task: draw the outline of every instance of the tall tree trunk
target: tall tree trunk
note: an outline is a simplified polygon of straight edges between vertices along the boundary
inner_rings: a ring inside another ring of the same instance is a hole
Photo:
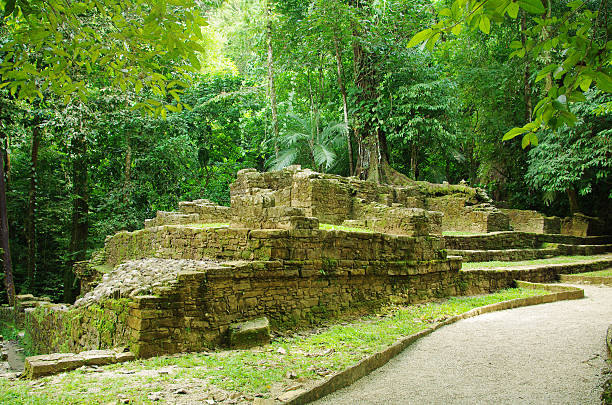
[[[86,256],[88,231],[88,178],[87,167],[87,145],[82,121],[79,130],[76,134],[72,142],[72,153],[73,157],[72,168],[73,194],[72,223],[72,228],[70,246],[69,250],[71,259],[64,273],[64,301],[68,303],[72,303],[78,294],[78,286],[75,285],[75,278],[73,270],[73,266],[75,262],[84,260]]]
[[[9,305],[13,306],[15,303],[15,289],[12,271],[12,267],[9,243],[9,232],[7,212],[6,186],[5,177],[5,156],[4,137],[0,137],[0,142],[3,142],[0,146],[0,238],[1,240],[0,249],[2,249],[2,259],[5,277],[4,280]]]
[[[389,157],[386,137],[376,128],[372,127],[367,117],[362,117],[359,111],[355,115],[355,126],[359,131],[360,135],[358,139],[359,153],[356,175],[365,180],[381,183],[402,185],[410,183],[412,180],[392,168],[389,163]],[[353,48],[355,68],[355,83],[358,90],[356,104],[367,106],[375,102],[378,96],[378,75],[376,71],[376,56],[364,50],[357,37],[353,42]]]
[[[541,32],[541,41],[543,42],[547,41],[550,37],[552,28],[544,27]],[[552,72],[549,72],[545,78],[545,90],[546,94],[552,87]],[[552,12],[552,4],[551,0],[546,0],[546,5],[547,9],[545,14],[541,17],[546,19],[550,19]],[[541,59],[544,64],[548,64],[551,63],[552,59],[550,51],[543,51]]]
[[[531,122],[531,119],[533,111],[532,102],[531,91],[531,87],[529,79],[530,63],[527,55],[526,54],[525,59],[524,74],[524,91],[525,113],[525,123]],[[524,48],[526,44],[526,14],[523,9],[521,12],[521,41]]]
[[[35,284],[36,266],[36,256],[37,251],[36,246],[37,242],[36,233],[36,209],[37,187],[37,172],[38,154],[40,142],[40,130],[39,121],[35,120],[32,129],[31,159],[30,164],[30,183],[28,199],[27,228],[27,243],[28,247],[27,268],[27,283],[28,287],[31,292]]]
[[[568,197],[570,208],[570,212],[572,215],[578,212],[580,212],[580,208],[578,200],[578,195],[575,188],[574,187],[570,187],[566,189],[566,192]]]
[[[267,59],[268,69],[268,87],[271,106],[272,120],[272,134],[274,138],[274,145],[276,157],[278,157],[279,151],[279,146],[278,142],[279,138],[279,131],[278,118],[276,94],[275,84],[274,63],[272,40],[272,24],[270,20],[271,12],[269,4],[266,4],[266,10],[268,21],[266,28]]]
[[[347,101],[347,95],[346,88],[344,83],[342,62],[339,44],[339,40],[336,34],[334,36],[335,54],[337,66],[337,77],[343,103],[343,115],[344,123],[346,127],[346,132],[348,153],[349,169],[349,175],[352,176],[354,175],[353,157],[352,145],[349,127],[349,123]]]

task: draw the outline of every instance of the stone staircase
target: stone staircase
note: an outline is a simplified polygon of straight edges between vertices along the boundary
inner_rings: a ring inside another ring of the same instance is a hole
[[[554,234],[539,234],[520,232],[498,232],[480,235],[458,236],[444,236],[448,254],[454,256],[463,256],[463,262],[478,262],[501,261],[511,262],[527,260],[545,259],[560,256],[583,256],[600,255],[612,252],[612,236],[595,236],[583,237]]]

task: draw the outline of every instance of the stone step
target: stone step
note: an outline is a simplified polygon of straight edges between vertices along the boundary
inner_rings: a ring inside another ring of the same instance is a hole
[[[593,260],[586,260],[567,263],[507,266],[494,268],[486,268],[462,269],[462,272],[478,275],[485,277],[487,273],[510,273],[515,280],[520,280],[534,282],[547,282],[559,281],[561,275],[568,274],[578,274],[588,272],[604,270],[612,267],[612,254],[596,256]]]
[[[538,249],[507,249],[485,250],[453,249],[446,250],[449,255],[462,256],[464,262],[510,261],[509,262],[528,260],[543,259],[559,256],[592,255],[597,255],[612,252],[612,244],[598,245],[581,245],[562,244]]]
[[[612,244],[586,245],[558,244],[557,248],[561,256],[562,255],[592,255],[603,254],[607,253],[612,252]]]
[[[542,259],[550,258],[559,255],[557,248],[547,248],[545,249],[515,249],[493,250],[447,250],[449,255],[459,256],[463,256],[463,262],[478,262],[501,261],[506,261],[511,262],[527,260]]]
[[[491,250],[514,249],[537,249],[546,243],[550,243],[568,245],[603,245],[612,244],[612,236],[595,236],[581,237],[568,235],[552,234],[541,234],[511,231],[513,232],[494,232],[485,234],[456,236],[444,236],[447,249],[458,250]]]

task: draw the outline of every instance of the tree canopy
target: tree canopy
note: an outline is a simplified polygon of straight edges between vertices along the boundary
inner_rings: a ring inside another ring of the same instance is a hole
[[[69,0],[0,0],[5,15],[0,26],[0,135],[6,195],[2,226],[11,234],[3,239],[4,254],[13,253],[15,289],[69,301],[77,294],[72,265],[93,255],[109,233],[137,229],[158,210],[174,210],[178,201],[206,198],[225,205],[230,203],[229,186],[239,169],[254,167],[263,171],[298,163],[314,170],[388,183],[410,184],[414,181],[461,183],[485,188],[498,206],[540,210],[549,215],[565,216],[577,211],[611,221],[612,179],[610,175],[610,52],[608,6],[605,1],[544,2],[540,0],[427,1],[421,0],[212,0],[200,2],[189,0]]]

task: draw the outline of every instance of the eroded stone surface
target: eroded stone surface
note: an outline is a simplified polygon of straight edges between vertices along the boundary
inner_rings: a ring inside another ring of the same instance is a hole
[[[270,343],[270,329],[269,320],[265,317],[261,317],[256,319],[244,322],[236,323],[229,326],[229,339],[230,347],[236,349],[246,349],[251,347],[264,345]]]
[[[24,375],[28,378],[36,378],[48,375],[56,374],[61,372],[73,370],[83,366],[97,366],[117,363],[135,360],[135,354],[121,350],[92,350],[76,354],[72,353],[55,353],[51,354],[27,357],[25,361],[25,366]]]
[[[75,302],[75,307],[85,306],[111,298],[116,299],[152,294],[155,289],[176,283],[179,272],[202,271],[212,266],[217,266],[218,262],[210,260],[173,260],[150,258],[136,261],[129,261],[119,265],[113,270],[103,276],[100,284],[90,292]]]

